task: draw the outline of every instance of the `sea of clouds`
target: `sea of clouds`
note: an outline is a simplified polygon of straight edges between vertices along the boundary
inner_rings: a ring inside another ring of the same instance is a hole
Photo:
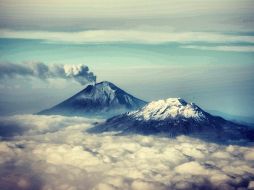
[[[254,144],[238,145],[230,145],[211,143],[185,136],[179,136],[174,139],[164,137],[135,135],[120,136],[114,133],[92,134],[85,132],[88,128],[93,127],[95,122],[100,122],[101,120],[77,117],[22,115],[0,117],[0,190],[28,189],[45,190],[118,190],[145,190],[186,189],[248,189],[254,189]]]

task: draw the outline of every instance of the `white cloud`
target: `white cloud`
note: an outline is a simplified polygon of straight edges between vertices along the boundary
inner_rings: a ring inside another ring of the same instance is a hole
[[[225,31],[253,30],[253,21],[252,17],[253,9],[253,0],[208,0],[204,1],[196,0],[181,0],[181,2],[174,0],[167,1],[163,0],[141,0],[137,1],[133,0],[95,0],[91,2],[86,0],[38,0],[34,1],[30,0],[0,0],[0,22],[2,27],[38,29],[39,28],[73,30],[91,28],[103,29],[108,28],[129,28],[130,26],[139,27],[143,27],[150,26],[151,28],[164,27],[168,27],[180,29],[189,29],[189,31],[198,31],[202,30],[211,31]]]
[[[244,157],[246,160],[250,160],[254,161],[254,152],[246,151],[244,155]]]
[[[78,190],[81,189],[106,190],[118,190],[125,189],[129,190],[170,189],[230,189],[240,187],[246,188],[254,180],[253,146],[225,145],[215,144],[184,136],[180,136],[175,139],[170,139],[162,137],[134,135],[126,136],[119,136],[111,133],[97,134],[88,134],[85,130],[93,126],[93,123],[99,120],[76,117],[50,116],[22,115],[17,116],[1,117],[0,121],[6,129],[11,126],[13,130],[22,128],[23,133],[13,133],[14,136],[4,137],[0,143],[0,185],[12,189],[41,189],[45,190],[54,189]]]
[[[198,163],[194,161],[190,161],[192,162],[188,162],[183,164],[176,167],[175,170],[176,172],[182,174],[199,175],[205,175],[207,172],[207,170],[202,166]]]
[[[0,32],[0,38],[28,39],[34,39],[45,40],[52,43],[54,42],[73,43],[79,44],[100,43],[113,43],[117,42],[124,43],[139,43],[150,44],[169,43],[173,42],[180,43],[202,42],[215,43],[231,43],[235,42],[244,43],[254,43],[254,36],[230,34],[217,33],[209,32],[178,32],[154,31],[132,30],[92,30],[76,32],[56,32],[34,31],[22,31],[6,30],[2,29]],[[188,48],[194,48],[199,46],[182,46]]]
[[[67,0],[38,0],[35,2],[31,0],[24,0],[21,2],[17,0],[1,0],[1,9],[6,9],[4,13],[8,15],[11,11],[15,11],[19,13],[23,13],[26,15],[20,15],[21,17],[31,15],[36,16],[41,16],[46,13],[53,15],[58,18],[61,13],[60,10],[67,11],[65,16],[72,17],[92,17],[99,18],[108,17],[112,18],[123,17],[132,18],[136,16],[142,17],[163,16],[165,17],[170,16],[174,16],[186,14],[187,15],[196,15],[203,14],[208,12],[210,13],[215,11],[219,12],[223,12],[230,13],[235,10],[239,11],[240,13],[245,12],[249,12],[252,10],[250,6],[254,3],[249,0],[244,0],[240,2],[236,0],[231,0],[230,3],[226,0],[201,1],[197,0],[184,0],[180,3],[176,0],[166,1],[160,0],[156,1],[150,0],[142,0],[138,1],[132,0],[127,1],[123,0],[94,0],[92,4],[89,0],[74,0],[71,2]],[[97,10],[96,12],[93,10]],[[36,9],[37,11],[33,10]]]
[[[223,51],[240,52],[254,52],[254,46],[249,45],[247,46],[234,46],[230,45],[226,46],[210,46],[188,45],[184,45],[180,47],[185,48],[193,49],[204,50],[219,51]]]

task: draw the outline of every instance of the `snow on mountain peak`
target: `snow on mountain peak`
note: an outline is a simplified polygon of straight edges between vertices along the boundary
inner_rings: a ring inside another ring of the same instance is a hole
[[[91,100],[99,100],[104,102],[105,101],[113,101],[116,97],[116,90],[118,89],[114,84],[107,81],[102,81],[102,82],[94,84],[95,85],[89,85],[85,90],[84,88],[83,92],[76,96],[76,99]]]
[[[180,98],[170,98],[163,100],[153,101],[141,109],[136,111],[130,112],[128,115],[133,117],[139,120],[163,120],[169,118],[176,118],[180,117],[185,118],[193,118],[199,120],[201,120],[205,118],[204,112],[197,106],[196,105],[192,103],[188,103],[184,100]]]
[[[100,87],[109,87],[116,86],[112,83],[107,81],[101,81],[103,82],[96,83],[95,86]]]

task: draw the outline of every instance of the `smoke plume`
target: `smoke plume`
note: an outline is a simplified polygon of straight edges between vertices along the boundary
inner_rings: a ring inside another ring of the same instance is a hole
[[[83,85],[96,82],[96,77],[93,73],[89,71],[89,69],[86,65],[80,64],[76,65],[72,65],[66,64],[67,65],[56,64],[48,65],[44,63],[40,62],[30,62],[18,64],[14,63],[7,62],[4,62],[0,63],[0,81],[1,79],[10,78],[14,78],[19,76],[24,77],[33,77],[38,78],[44,80],[58,78],[69,80],[74,80]]]

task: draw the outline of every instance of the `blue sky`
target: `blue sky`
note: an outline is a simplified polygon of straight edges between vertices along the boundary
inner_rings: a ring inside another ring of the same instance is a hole
[[[123,1],[107,0],[89,2],[79,0],[69,1],[65,0],[61,2],[57,0],[48,1],[14,0],[0,0],[0,62],[7,62],[21,64],[25,62],[42,62],[49,65],[56,64],[85,64],[97,75],[98,81],[105,80],[111,81],[133,94],[146,100],[152,100],[170,97],[180,97],[196,103],[207,110],[216,110],[226,113],[236,115],[254,117],[252,110],[254,103],[253,95],[254,91],[254,19],[253,15],[254,1],[231,1],[227,0],[219,1],[200,1],[196,0],[182,1]],[[35,112],[55,104],[83,88],[80,84],[73,81],[53,80],[46,82],[36,79],[18,77],[14,78],[1,80],[0,104],[2,108],[1,113],[24,113]]]

